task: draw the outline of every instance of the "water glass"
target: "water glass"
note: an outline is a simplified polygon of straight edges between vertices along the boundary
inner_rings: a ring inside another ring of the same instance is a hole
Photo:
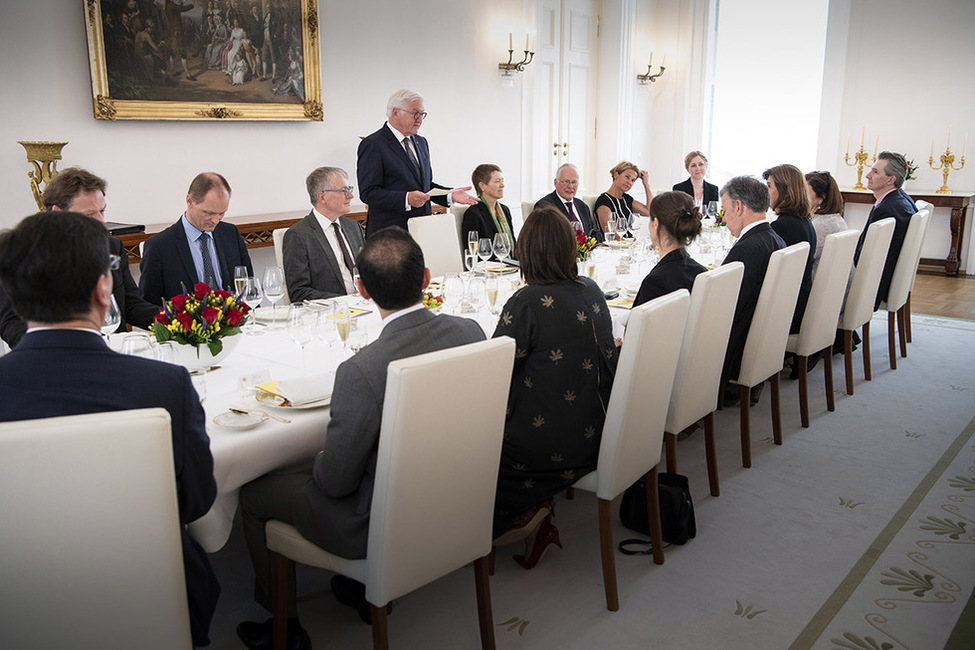
[[[105,336],[115,332],[118,328],[121,322],[121,316],[119,308],[114,295],[110,295],[110,300],[101,328],[101,333]]]

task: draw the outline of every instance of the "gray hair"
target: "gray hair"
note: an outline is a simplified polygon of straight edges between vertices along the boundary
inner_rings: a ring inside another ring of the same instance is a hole
[[[579,170],[574,164],[570,163],[565,163],[558,167],[556,174],[556,180],[560,177],[562,170],[568,168],[574,170],[579,175]]]
[[[335,175],[341,175],[347,179],[348,175],[346,171],[340,168],[336,167],[323,166],[316,169],[310,173],[306,180],[306,186],[312,206],[317,203],[317,196],[320,191],[327,189],[326,184],[331,182]]]
[[[721,197],[727,195],[732,201],[740,201],[750,210],[757,213],[764,213],[769,209],[770,197],[767,185],[754,177],[746,176],[737,176],[728,181],[720,190]]]
[[[424,101],[422,96],[412,90],[402,89],[393,93],[389,98],[387,105],[386,114],[387,118],[391,117],[393,110],[397,108],[407,110],[407,105],[417,101],[422,102]]]
[[[895,177],[894,184],[896,188],[901,188],[907,174],[908,168],[906,157],[899,153],[886,151],[883,151],[879,154],[877,160],[886,160],[885,175]]]

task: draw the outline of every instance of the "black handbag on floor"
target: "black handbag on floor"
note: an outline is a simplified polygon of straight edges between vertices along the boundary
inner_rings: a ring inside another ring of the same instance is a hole
[[[658,488],[663,540],[669,544],[683,545],[691,538],[696,537],[696,523],[687,476],[660,472],[658,476]],[[641,477],[639,481],[627,488],[623,495],[620,505],[620,519],[624,526],[639,533],[649,535],[649,525],[647,516],[646,477]],[[650,553],[649,549],[642,551],[636,551],[623,547],[634,543],[649,544],[649,540],[629,539],[619,543],[620,551],[627,554],[642,553]]]

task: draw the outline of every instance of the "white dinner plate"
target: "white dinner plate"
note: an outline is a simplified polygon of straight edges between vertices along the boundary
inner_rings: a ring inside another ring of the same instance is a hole
[[[283,404],[285,398],[268,392],[260,390],[256,392],[255,398],[257,402],[265,406],[290,410],[299,409],[308,409],[319,408],[330,404],[330,395],[324,399],[309,403],[296,406],[288,405]]]
[[[259,307],[253,310],[249,313],[258,321],[265,321],[269,322],[278,321],[287,321],[289,311],[287,307],[279,306],[275,314],[274,307]]]
[[[241,413],[236,413],[228,411],[217,414],[212,420],[214,424],[227,429],[245,430],[254,428],[268,419],[268,415],[262,411],[256,410],[252,410],[245,414]]]

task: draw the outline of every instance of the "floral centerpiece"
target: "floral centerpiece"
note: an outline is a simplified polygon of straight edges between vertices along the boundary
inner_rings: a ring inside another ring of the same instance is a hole
[[[915,163],[914,159],[908,159],[907,172],[904,180],[909,180],[917,178],[918,165]]]
[[[715,216],[715,227],[725,227],[728,225],[724,220],[724,211],[722,208]]]
[[[582,230],[576,231],[577,253],[577,257],[579,261],[584,261],[590,252],[597,246],[598,242],[594,237],[586,235]]]
[[[211,289],[206,283],[198,283],[193,288],[193,293],[185,292],[165,301],[162,308],[155,318],[151,328],[158,342],[171,341],[196,348],[199,357],[202,345],[215,357],[223,351],[224,345],[223,339],[240,334],[242,325],[247,322],[250,307],[238,297],[225,290]]]

